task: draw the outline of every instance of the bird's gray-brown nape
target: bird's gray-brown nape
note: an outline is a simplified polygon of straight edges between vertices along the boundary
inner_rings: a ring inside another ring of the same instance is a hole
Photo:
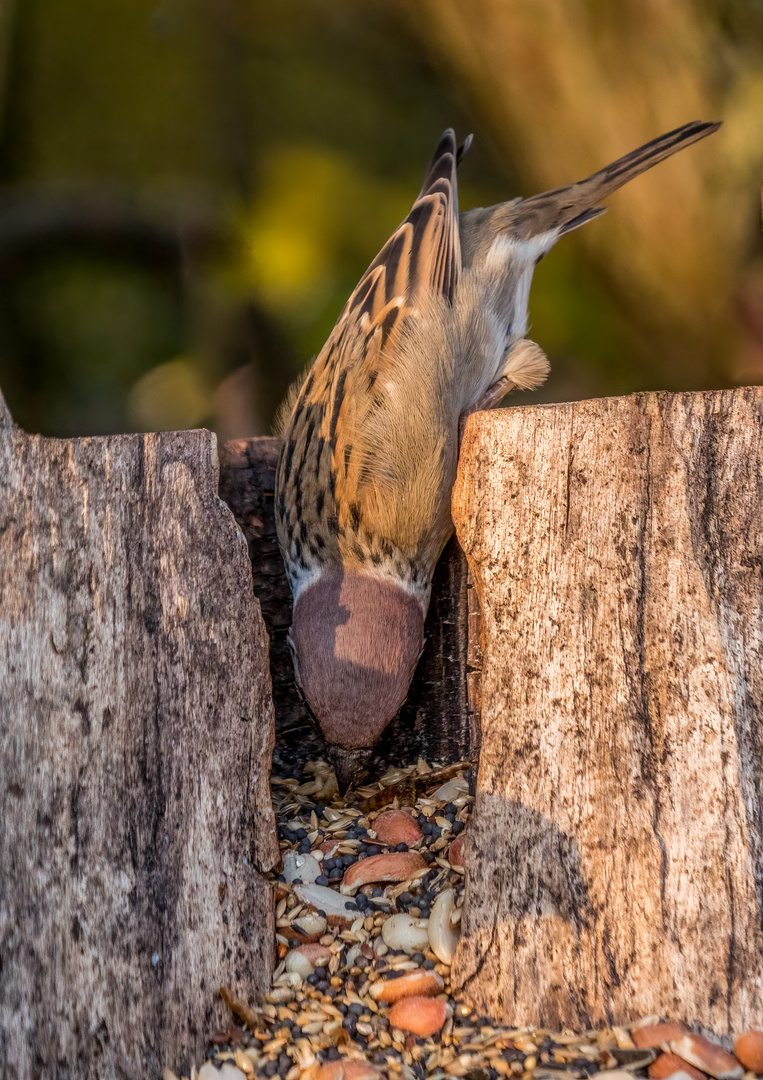
[[[404,701],[423,643],[424,614],[419,602],[392,580],[378,577],[361,569],[353,572],[338,567],[325,569],[317,581],[305,588],[295,603],[290,633],[302,690],[328,741],[350,751],[371,746]]]

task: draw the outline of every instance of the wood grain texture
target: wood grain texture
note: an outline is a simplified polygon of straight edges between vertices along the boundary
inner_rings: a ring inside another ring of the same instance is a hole
[[[20,1080],[39,1078],[152,1077],[202,1058],[207,1034],[227,1016],[216,995],[221,982],[243,994],[268,984],[273,963],[274,929],[271,887],[262,874],[279,858],[267,781],[273,726],[266,634],[252,588],[245,543],[227,507],[217,498],[216,438],[207,431],[65,440],[28,436],[13,425],[3,405],[0,421],[0,820],[0,1074]]]
[[[507,1023],[577,1028],[658,1013],[727,1033],[763,1025],[763,393],[763,387],[711,393],[659,394],[481,413],[468,421],[453,504],[457,531],[476,581],[484,621],[483,720],[477,803],[466,847],[468,879],[462,938],[453,980],[473,1006]]]
[[[324,739],[295,688],[292,663],[286,639],[291,620],[291,596],[276,538],[273,498],[280,439],[261,437],[227,442],[220,450],[220,495],[231,508],[248,541],[254,585],[271,641],[271,670],[277,734],[274,768],[281,775],[297,774],[304,762],[326,755]],[[423,756],[430,761],[453,761],[469,757],[475,740],[471,732],[478,729],[478,701],[467,694],[467,679],[470,669],[467,641],[468,610],[466,561],[455,538],[448,543],[435,571],[430,607],[425,626],[425,648],[405,704],[379,740],[372,768],[374,774],[382,773],[386,764],[408,764]]]

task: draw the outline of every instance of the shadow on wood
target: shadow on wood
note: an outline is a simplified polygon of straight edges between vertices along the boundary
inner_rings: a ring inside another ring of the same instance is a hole
[[[763,1024],[763,387],[713,393],[657,394],[481,413],[468,420],[453,500],[454,518],[480,597],[484,630],[483,737],[475,810],[465,850],[468,876],[463,933],[452,982],[476,1009],[505,1023],[579,1029],[659,1014],[698,1023],[723,1035]]]

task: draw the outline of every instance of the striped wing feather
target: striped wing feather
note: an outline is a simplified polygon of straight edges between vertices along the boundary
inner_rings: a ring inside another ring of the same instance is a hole
[[[369,540],[364,522],[364,488],[374,484],[373,469],[367,454],[359,454],[355,448],[363,439],[364,426],[395,374],[399,336],[405,320],[415,316],[422,301],[435,295],[453,300],[461,265],[455,172],[457,155],[454,132],[444,133],[412,210],[368,268],[346,304],[328,340],[304,382],[284,434],[284,447],[279,465],[277,518],[282,539],[299,569],[307,571],[317,560],[361,561],[367,557]]]

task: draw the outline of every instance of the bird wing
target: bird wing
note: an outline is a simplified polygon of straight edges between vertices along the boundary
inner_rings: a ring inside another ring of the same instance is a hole
[[[453,301],[461,266],[455,169],[462,150],[457,150],[454,132],[449,129],[442,135],[413,208],[362,276],[304,383],[286,429],[278,479],[279,492],[277,509],[278,521],[297,557],[319,559],[337,553],[340,538],[343,558],[362,555],[359,535],[363,530],[362,487],[374,481],[368,455],[356,452],[366,419],[394,377],[397,344],[404,321],[415,316],[422,299],[437,296]],[[306,545],[325,544],[322,551],[305,552]]]

